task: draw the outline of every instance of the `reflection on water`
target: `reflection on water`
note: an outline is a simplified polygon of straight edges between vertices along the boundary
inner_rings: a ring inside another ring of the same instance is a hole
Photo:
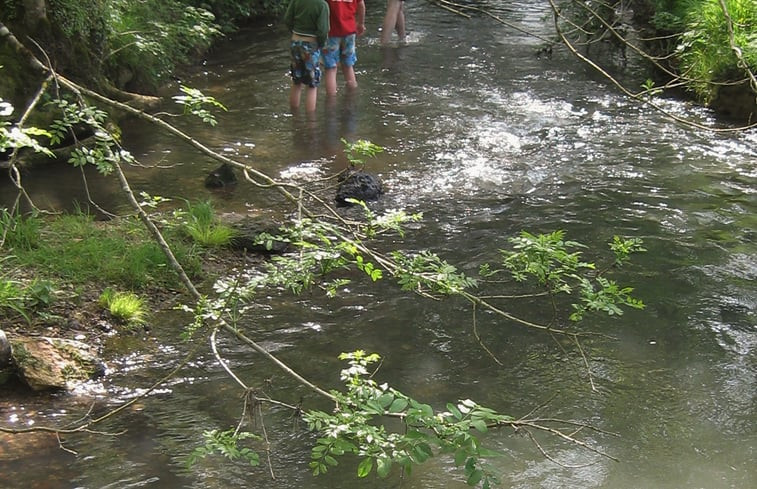
[[[518,416],[554,397],[544,410],[554,417],[582,419],[618,436],[595,432],[589,439],[620,462],[611,461],[548,437],[538,438],[543,448],[565,465],[593,464],[579,468],[566,468],[545,459],[527,438],[504,431],[487,434],[487,441],[507,455],[491,461],[502,475],[504,488],[743,488],[757,486],[755,413],[757,306],[755,299],[757,206],[757,135],[718,136],[681,127],[625,99],[591,77],[564,52],[549,60],[533,57],[538,41],[481,19],[465,22],[428,4],[409,3],[410,43],[382,49],[377,42],[382,11],[368,12],[369,34],[358,42],[358,91],[330,100],[322,93],[314,119],[289,113],[285,31],[258,25],[227,42],[189,82],[230,107],[214,129],[183,121],[185,130],[214,148],[284,180],[306,182],[345,168],[342,140],[368,139],[387,148],[368,165],[386,181],[389,191],[378,208],[402,207],[425,214],[422,232],[410,232],[402,246],[412,249],[430,248],[469,272],[497,257],[505,239],[523,228],[537,233],[566,228],[569,237],[600,248],[615,234],[642,237],[649,252],[623,271],[649,307],[614,320],[592,319],[581,327],[610,334],[585,343],[597,391],[591,392],[579,355],[547,338],[489,318],[478,318],[481,337],[504,364],[498,367],[483,352],[471,332],[469,313],[456,303],[434,303],[398,292],[392,284],[355,285],[341,297],[329,302],[315,296],[262,298],[248,326],[261,342],[324,387],[338,386],[339,352],[359,348],[380,352],[386,358],[378,375],[398,388],[441,408],[446,401],[466,396]],[[400,478],[356,480],[352,463],[314,479],[307,468],[309,435],[296,427],[288,412],[270,408],[266,420],[276,481],[263,470],[205,459],[191,474],[183,468],[183,459],[200,441],[203,430],[235,426],[241,413],[240,393],[209,357],[197,359],[181,378],[105,429],[130,431],[121,437],[77,436],[65,441],[79,456],[51,448],[43,441],[32,443],[51,465],[43,471],[36,455],[0,462],[3,487],[399,488]],[[203,178],[218,164],[137,122],[124,128],[127,143],[141,162],[157,168],[129,170],[136,189],[167,196],[213,197],[222,210],[257,213],[281,208],[276,196],[241,184],[221,199],[203,187]],[[122,398],[175,365],[182,353],[154,348],[126,358],[104,386],[112,397]],[[271,395],[318,403],[259,357],[227,338],[221,338],[221,350],[246,379],[273,379]],[[463,488],[448,459],[429,461],[402,482],[402,488]],[[533,5],[515,2],[499,13],[527,28],[549,32]],[[674,113],[707,120],[709,113],[670,100],[665,107]],[[123,211],[122,203],[107,200],[115,185],[97,179],[95,198]],[[68,194],[40,184],[39,196],[58,208]],[[515,313],[531,317],[537,305],[512,306]],[[2,423],[14,423],[8,403],[1,406]]]

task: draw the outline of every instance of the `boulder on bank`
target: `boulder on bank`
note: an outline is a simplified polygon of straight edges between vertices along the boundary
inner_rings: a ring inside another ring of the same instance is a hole
[[[78,383],[102,376],[105,372],[105,366],[89,345],[78,341],[60,338],[42,337],[26,337],[18,336],[10,339],[12,361],[19,378],[31,388],[36,391],[55,389],[70,389]]]

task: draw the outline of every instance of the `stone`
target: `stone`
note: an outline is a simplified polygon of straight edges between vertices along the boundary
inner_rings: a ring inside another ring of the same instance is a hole
[[[223,163],[223,164],[208,174],[205,180],[205,186],[208,188],[221,188],[233,186],[237,183],[237,176],[232,166],[227,163]]]
[[[24,381],[30,388],[36,391],[55,389],[70,389],[78,383],[102,376],[105,372],[105,365],[95,354],[90,346],[79,341],[59,338],[43,337],[12,337],[11,341],[13,352],[12,356],[20,379]]]
[[[341,180],[338,186],[335,199],[337,206],[349,206],[354,205],[346,200],[348,199],[354,199],[366,202],[376,200],[384,193],[383,184],[379,178],[362,170],[354,170],[347,173]]]
[[[4,331],[0,329],[0,369],[3,369],[11,364],[12,354],[12,348],[10,343]]]

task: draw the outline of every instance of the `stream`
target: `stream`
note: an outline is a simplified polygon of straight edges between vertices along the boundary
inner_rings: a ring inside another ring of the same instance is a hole
[[[408,43],[383,48],[378,43],[384,4],[369,2],[366,35],[358,40],[357,93],[346,93],[340,73],[338,99],[329,101],[322,89],[314,117],[289,112],[288,34],[281,25],[255,24],[218,45],[198,69],[181,80],[227,105],[215,128],[182,118],[175,123],[206,145],[282,180],[304,183],[333,174],[347,165],[341,140],[367,139],[385,148],[366,167],[383,179],[388,192],[374,208],[423,212],[423,221],[393,245],[409,250],[429,249],[468,273],[497,259],[509,236],[565,230],[567,238],[586,243],[588,260],[608,260],[606,244],[615,235],[643,238],[646,250],[622,269],[618,280],[631,286],[648,307],[616,317],[591,315],[579,325],[582,331],[603,333],[583,344],[596,390],[592,390],[581,356],[571,344],[482,313],[477,325],[483,341],[503,364],[494,363],[473,336],[470,310],[458,299],[439,302],[402,292],[391,281],[358,281],[333,300],[314,292],[295,297],[273,293],[259,299],[245,327],[271,352],[324,388],[339,387],[340,352],[362,349],[383,355],[379,380],[442,410],[446,402],[468,398],[518,418],[541,405],[541,416],[577,420],[604,430],[581,436],[615,461],[551,436],[537,436],[539,446],[560,464],[546,458],[532,440],[508,429],[489,431],[482,440],[504,456],[489,460],[504,488],[713,489],[757,488],[757,132],[721,134],[688,128],[626,97],[559,47],[551,59],[534,56],[542,41],[482,17],[464,20],[425,2],[407,1]],[[356,478],[357,461],[346,459],[322,477],[307,469],[313,438],[285,409],[266,408],[266,430],[271,446],[273,480],[268,469],[206,457],[188,471],[185,457],[202,442],[203,431],[235,426],[242,411],[241,391],[206,351],[167,384],[97,430],[121,435],[79,434],[65,437],[63,451],[54,437],[37,435],[20,447],[0,445],[0,488],[57,488],[334,488],[454,489],[468,487],[451,459],[437,456],[401,478],[396,469],[387,479]],[[169,198],[212,199],[219,212],[277,215],[286,203],[277,195],[241,182],[230,191],[214,192],[203,187],[204,176],[219,164],[145,123],[133,120],[123,127],[125,145],[145,167],[128,170],[134,189]],[[75,395],[7,398],[0,403],[0,423],[11,427],[74,421],[92,407],[98,412],[133,397],[180,362],[189,345],[114,338],[117,356],[106,379]],[[115,181],[90,172],[85,190],[78,170],[63,167],[25,175],[26,188],[42,207],[63,208],[90,198],[111,212],[128,213]],[[221,351],[239,375],[273,395],[295,403],[302,394],[315,405],[319,402],[257,354],[228,337],[220,337]],[[500,2],[493,12],[525,30],[549,37],[551,21],[548,2]],[[717,123],[710,111],[681,101],[663,100],[666,111],[707,124]],[[180,331],[189,319],[179,311],[166,311],[152,319],[156,337]],[[514,302],[507,307],[516,315],[542,320],[540,304]],[[13,194],[3,180],[0,197]],[[174,83],[164,95],[179,93]]]

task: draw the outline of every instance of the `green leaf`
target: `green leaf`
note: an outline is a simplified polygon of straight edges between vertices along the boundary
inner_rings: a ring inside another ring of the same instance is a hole
[[[448,411],[458,420],[460,420],[464,417],[460,411],[455,405],[451,403],[447,403],[446,407],[447,407]]]
[[[358,477],[363,478],[369,475],[373,467],[373,459],[369,457],[362,459],[359,465],[357,471]]]
[[[401,398],[399,398],[394,400],[389,408],[389,413],[398,413],[403,412],[408,405],[408,400]]]
[[[486,424],[483,420],[479,419],[471,421],[471,425],[477,430],[482,433],[484,433],[488,431],[487,425]]]
[[[465,450],[461,449],[458,449],[455,453],[454,459],[455,461],[455,465],[458,466],[463,465],[463,463],[467,460],[468,454]]]
[[[474,469],[468,478],[466,482],[468,486],[474,486],[478,484],[483,478],[484,474],[482,470],[478,469]]]
[[[387,477],[390,471],[392,462],[390,458],[382,457],[377,459],[377,469],[376,467],[377,474],[381,479]]]
[[[395,396],[391,393],[386,393],[382,395],[378,398],[379,405],[380,404],[383,408],[386,408],[390,406],[393,402],[395,400]]]

